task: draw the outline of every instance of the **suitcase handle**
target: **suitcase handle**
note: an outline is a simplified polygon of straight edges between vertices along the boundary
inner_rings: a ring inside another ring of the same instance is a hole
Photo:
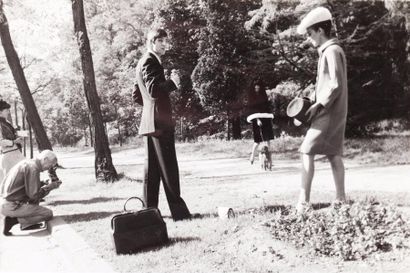
[[[126,206],[127,202],[131,200],[132,199],[137,199],[141,201],[143,207],[145,207],[144,201],[140,198],[138,197],[131,197],[127,199],[124,204],[124,209],[123,207],[124,211],[127,211]]]

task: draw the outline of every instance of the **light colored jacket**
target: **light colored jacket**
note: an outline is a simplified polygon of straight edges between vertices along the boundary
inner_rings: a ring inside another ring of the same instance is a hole
[[[330,39],[319,48],[319,55],[317,79],[314,97],[315,101],[319,103],[325,107],[313,118],[311,125],[301,146],[301,152],[308,154],[341,155],[343,152],[343,146],[346,123],[348,104],[348,95],[347,72],[346,58],[343,50],[336,39]]]

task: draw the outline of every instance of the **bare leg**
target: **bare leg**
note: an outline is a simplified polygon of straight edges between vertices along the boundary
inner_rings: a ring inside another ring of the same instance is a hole
[[[301,203],[306,202],[307,204],[310,200],[310,195],[312,182],[314,174],[314,155],[303,154],[301,155],[302,163],[302,173],[301,180],[302,178],[301,185],[301,189],[298,202]]]
[[[331,166],[335,184],[336,190],[336,201],[340,201],[344,202],[346,201],[345,190],[345,170],[343,162],[341,156],[337,155],[333,155],[335,156],[328,156]]]
[[[257,142],[253,143],[252,151],[251,154],[250,159],[250,163],[253,164],[256,150],[257,150],[257,148],[259,145],[259,143],[255,143]]]
[[[268,153],[270,165],[269,168],[271,171],[272,163],[272,156],[273,152],[271,146],[271,141],[269,140],[265,141],[267,142],[268,149],[269,153]]]

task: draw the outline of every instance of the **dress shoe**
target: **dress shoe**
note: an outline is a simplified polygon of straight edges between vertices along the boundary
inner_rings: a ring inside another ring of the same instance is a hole
[[[10,231],[13,226],[18,223],[18,222],[17,218],[13,217],[6,216],[4,220],[4,225],[3,234],[6,236],[10,236],[11,234],[11,232]]]
[[[186,220],[190,220],[192,219],[192,215],[190,214],[187,214],[183,215],[179,215],[174,217],[173,215],[173,218],[174,222],[179,221]]]

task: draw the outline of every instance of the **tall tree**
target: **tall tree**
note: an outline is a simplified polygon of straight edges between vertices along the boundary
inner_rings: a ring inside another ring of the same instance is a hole
[[[167,30],[169,40],[172,48],[164,55],[163,61],[169,69],[168,72],[174,69],[181,75],[181,87],[170,94],[173,107],[173,112],[177,121],[179,132],[182,138],[189,137],[189,129],[195,126],[201,118],[206,117],[203,108],[200,104],[199,99],[192,87],[192,82],[190,76],[196,65],[198,57],[197,48],[198,39],[197,35],[206,22],[201,18],[199,5],[198,1],[192,0],[165,0],[161,8],[156,14],[155,24],[158,24]]]
[[[76,36],[80,54],[83,73],[83,80],[84,90],[88,106],[90,110],[93,124],[95,129],[94,138],[95,162],[95,173],[97,180],[104,181],[113,181],[119,179],[115,168],[112,162],[111,154],[106,133],[104,129],[99,97],[96,89],[95,76],[93,65],[92,55],[85,22],[83,2],[82,0],[72,0],[72,9],[73,13],[74,29]]]
[[[233,122],[241,106],[238,100],[246,85],[245,65],[248,54],[250,45],[243,25],[250,1],[235,1],[229,2],[221,0],[204,0],[199,2],[202,7],[202,13],[206,21],[206,27],[202,28],[199,40],[198,53],[199,57],[198,62],[191,76],[194,88],[198,94],[202,105],[212,113],[222,115],[224,112],[231,125],[239,126],[239,122]],[[228,139],[229,137],[229,126],[228,127]],[[235,134],[234,138],[240,137]]]
[[[14,78],[24,106],[26,110],[27,114],[27,119],[34,131],[36,138],[38,144],[39,150],[52,149],[51,144],[48,138],[34,102],[33,98],[26,80],[25,75],[18,56],[11,39],[8,22],[3,10],[3,2],[4,1],[0,0],[0,36],[7,60]]]

